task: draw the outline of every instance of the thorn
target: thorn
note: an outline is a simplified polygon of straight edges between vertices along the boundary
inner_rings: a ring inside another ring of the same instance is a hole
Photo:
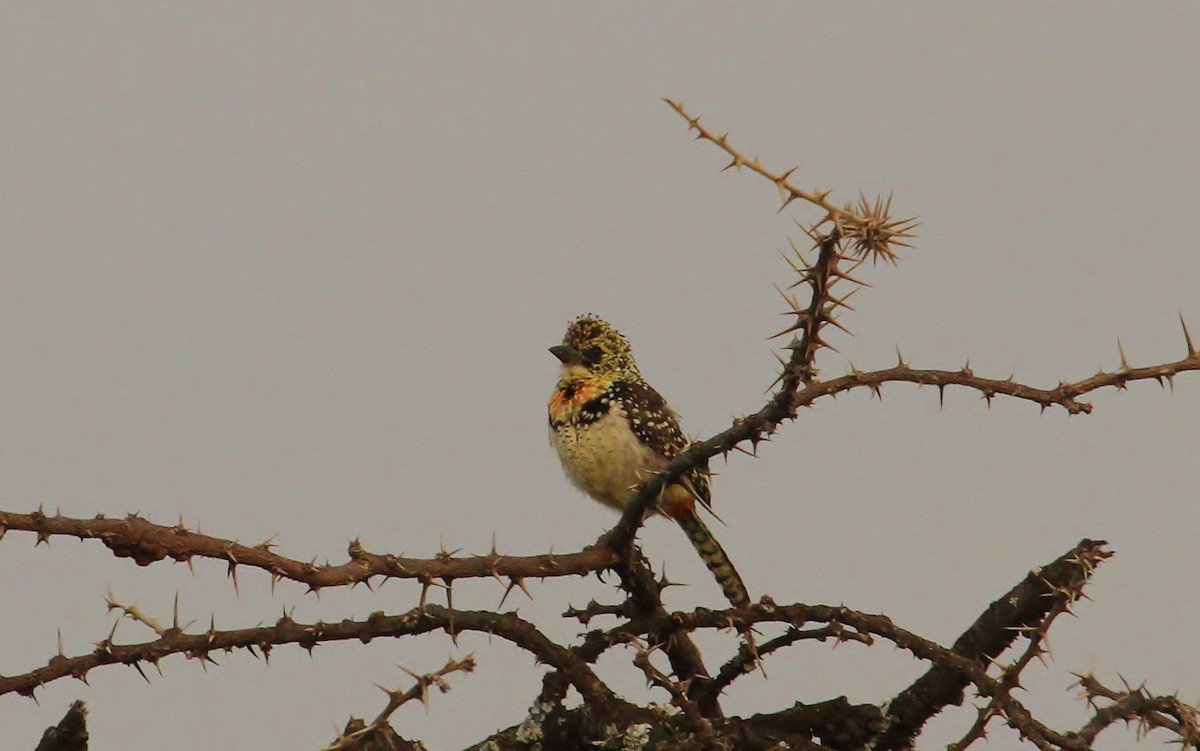
[[[280,533],[276,532],[262,542],[254,546],[254,548],[269,553],[272,548],[277,546],[273,542]]]
[[[853,312],[857,309],[845,302],[858,291],[857,287],[840,298],[836,298],[831,295],[827,297],[832,306],[831,308],[842,307]]]
[[[848,272],[839,270],[834,270],[831,275],[852,283],[860,287],[871,288],[870,284],[851,276]],[[864,259],[859,259],[854,265],[857,267]]]
[[[510,587],[514,585],[520,589],[527,597],[531,601],[534,599],[531,593],[526,586],[524,577],[510,577],[511,583]]]
[[[1126,357],[1120,338],[1118,336],[1117,341],[1120,356],[1121,368],[1121,372],[1125,373],[1130,371],[1131,369]]]
[[[1186,323],[1181,313],[1179,314],[1180,321],[1184,336],[1189,358],[1195,357],[1197,355],[1197,351],[1190,336]]]
[[[841,330],[848,335],[853,336],[853,332],[846,327],[840,323],[834,318],[830,317],[825,318],[826,323],[830,324],[837,328]]]
[[[174,596],[172,630],[175,631],[180,631],[179,608],[179,595],[177,591]]]
[[[944,404],[945,384],[939,383],[937,385],[939,396],[939,408],[944,410]],[[1046,406],[1043,405],[1043,412]]]
[[[819,244],[821,236],[818,229],[820,223],[813,225],[800,225],[797,223],[800,228],[810,239],[814,244],[814,246]]]
[[[896,347],[897,359],[898,357],[897,366],[899,368],[906,369],[909,367],[903,358],[899,347],[897,343]]]
[[[803,252],[789,236],[788,242],[795,255],[800,267],[796,268],[790,258],[784,255],[784,258],[787,259],[789,264],[793,266],[797,273],[805,273],[813,268],[812,264],[806,258]],[[802,225],[801,228],[806,234],[810,234],[810,230]]]

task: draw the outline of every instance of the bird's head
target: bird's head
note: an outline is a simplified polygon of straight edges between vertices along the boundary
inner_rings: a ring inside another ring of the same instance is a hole
[[[637,374],[637,369],[629,343],[622,334],[602,319],[589,314],[578,317],[570,322],[561,344],[551,347],[549,351],[561,361],[564,371],[581,370],[591,373],[614,375],[626,373]]]

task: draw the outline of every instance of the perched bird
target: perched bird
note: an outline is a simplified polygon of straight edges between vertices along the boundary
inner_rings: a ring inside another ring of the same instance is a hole
[[[597,317],[585,315],[571,321],[561,344],[549,348],[562,364],[561,374],[548,404],[550,440],[570,481],[598,502],[623,511],[640,481],[665,468],[669,460],[684,450],[689,442],[681,431],[676,416],[661,395],[642,379],[628,342],[616,329]],[[696,469],[665,488],[655,510],[679,523],[733,606],[746,606],[750,600],[746,587],[728,557],[699,515],[697,505],[710,506],[710,480],[706,470]]]

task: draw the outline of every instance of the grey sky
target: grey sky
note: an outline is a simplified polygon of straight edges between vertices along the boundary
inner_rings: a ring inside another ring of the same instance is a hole
[[[693,140],[660,97],[672,96],[765,163],[846,198],[894,190],[896,212],[921,216],[920,237],[898,267],[871,268],[844,335],[820,363],[826,374],[893,364],[897,344],[914,366],[958,367],[1047,386],[1117,366],[1117,337],[1135,364],[1181,358],[1180,312],[1200,337],[1195,201],[1200,189],[1197,4],[476,4],[116,3],[86,5],[6,3],[0,22],[0,509],[143,515],[254,543],[275,534],[282,554],[339,561],[353,536],[373,550],[425,556],[446,548],[519,554],[579,549],[615,519],[568,485],[546,440],[544,411],[556,364],[546,351],[577,312],[601,313],[629,335],[646,376],[674,403],[690,433],[707,436],[760,405],[776,366],[766,337],[782,326],[774,285],[794,281],[778,254],[804,212],[779,213],[772,186],[751,174],[719,173],[723,155]],[[885,613],[907,628],[947,642],[1028,571],[1088,536],[1109,539],[1118,554],[1098,575],[1087,602],[1052,632],[1055,664],[1030,672],[1028,701],[1062,727],[1079,725],[1085,708],[1070,698],[1070,671],[1092,669],[1199,700],[1197,521],[1200,376],[1179,378],[1174,395],[1147,383],[1099,394],[1088,418],[950,391],[940,411],[935,391],[900,386],[828,400],[783,429],[757,460],[735,455],[715,483],[720,538],[755,594]],[[25,748],[78,697],[89,703],[94,748],[314,748],[351,714],[372,715],[383,703],[375,684],[407,685],[396,665],[426,671],[474,649],[481,666],[423,712],[405,707],[396,727],[439,748],[458,748],[522,717],[542,672],[507,643],[431,638],[275,651],[269,668],[243,653],[218,657],[219,669],[171,657],[148,687],[134,671],[110,668],[39,691],[40,703],[0,696],[4,737]],[[12,533],[0,543],[0,674],[23,673],[54,655],[58,627],[68,655],[86,651],[111,628],[101,597],[109,590],[166,620],[177,591],[185,619],[231,627],[274,621],[284,607],[303,620],[402,611],[416,604],[417,585],[303,597],[302,588],[242,570],[239,599],[218,563],[139,568],[98,546]],[[895,649],[807,644],[772,663],[770,682],[750,678],[727,699],[727,711],[752,712],[845,694],[855,701],[883,701],[922,669]],[[643,547],[688,589],[673,592],[673,605],[721,605],[720,593],[677,529],[651,522]],[[530,584],[536,601],[508,600],[560,639],[575,632],[557,613],[613,591],[593,578]],[[456,605],[493,608],[502,588],[470,581],[456,587]],[[624,655],[600,666],[621,690],[645,696]],[[966,728],[961,713],[938,723],[928,748]],[[117,640],[144,640],[149,632],[123,622]],[[714,658],[735,646],[731,636],[711,643]]]

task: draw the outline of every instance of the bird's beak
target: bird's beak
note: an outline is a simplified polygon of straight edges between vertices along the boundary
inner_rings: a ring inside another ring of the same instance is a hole
[[[574,347],[569,345],[561,344],[550,347],[549,350],[563,365],[582,365],[583,361],[582,353]]]

